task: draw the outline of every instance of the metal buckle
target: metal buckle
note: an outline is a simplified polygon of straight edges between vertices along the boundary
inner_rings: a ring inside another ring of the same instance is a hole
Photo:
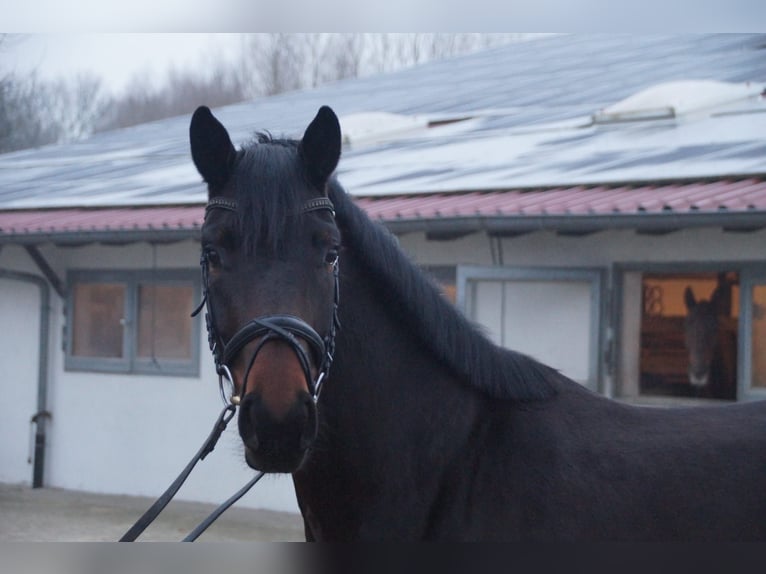
[[[314,385],[314,391],[312,395],[312,398],[315,404],[318,402],[325,376],[325,371],[322,371],[319,375]]]
[[[219,378],[219,389],[224,405],[232,405],[237,406],[240,402],[240,397],[234,394],[235,390],[235,387],[232,374],[227,365],[220,365],[218,370]]]

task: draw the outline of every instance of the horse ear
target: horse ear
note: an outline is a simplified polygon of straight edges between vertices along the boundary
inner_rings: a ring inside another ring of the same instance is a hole
[[[341,132],[338,118],[331,108],[323,105],[307,128],[300,143],[300,153],[306,167],[310,182],[319,189],[323,190],[328,179],[337,166],[341,152]]]
[[[211,196],[222,187],[229,180],[236,155],[236,151],[226,129],[212,114],[209,108],[201,105],[193,114],[190,125],[190,142],[193,161],[199,173],[208,185]]]
[[[684,293],[684,298],[687,309],[692,309],[696,305],[696,301],[695,297],[691,288],[687,286]]]

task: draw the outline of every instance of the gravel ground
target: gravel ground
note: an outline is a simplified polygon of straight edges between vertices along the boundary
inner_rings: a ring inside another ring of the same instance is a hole
[[[0,484],[0,541],[52,542],[67,541],[117,541],[152,503],[153,499],[138,497],[104,495],[49,488],[33,489],[18,485]],[[303,522],[298,514],[235,507],[222,515],[198,540],[203,541],[304,541]],[[214,505],[172,500],[156,521],[139,537],[139,541],[180,541],[214,509]]]

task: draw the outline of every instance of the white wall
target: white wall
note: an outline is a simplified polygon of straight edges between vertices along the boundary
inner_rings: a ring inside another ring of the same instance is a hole
[[[54,414],[47,431],[45,486],[105,493],[158,496],[174,479],[200,447],[222,407],[212,360],[207,349],[203,321],[199,322],[202,351],[199,377],[144,376],[65,371],[61,337],[64,323],[64,302],[52,291],[51,350],[48,409]],[[37,376],[36,365],[38,290],[26,285],[0,283],[0,322],[12,326],[3,336],[19,344],[0,344],[0,361],[13,376],[2,378],[0,466],[12,469],[0,475],[2,482],[31,482],[32,469],[22,469],[18,460],[22,451],[25,463],[30,417],[35,410]],[[74,248],[45,247],[42,253],[63,281],[67,268],[150,269],[155,261],[158,268],[197,268],[199,248],[193,241],[155,247],[143,244],[120,247],[89,246]],[[245,465],[234,419],[214,452],[198,464],[177,498],[220,503],[251,479],[253,471]],[[237,505],[298,512],[290,477],[266,477]],[[0,268],[37,271],[23,251],[7,247],[0,255]]]
[[[518,237],[501,239],[504,265],[535,267],[603,267],[615,262],[662,262],[750,260],[766,260],[766,230],[749,233],[725,233],[719,229],[691,229],[659,236],[643,235],[638,236],[632,231],[605,231],[581,237],[560,236],[548,231],[530,233]],[[477,233],[454,241],[426,241],[423,233],[413,233],[400,236],[400,244],[419,264],[440,265],[460,264],[493,265],[489,239],[486,235]]]
[[[202,321],[200,327],[202,350],[199,377],[157,377],[65,372],[62,347],[63,303],[52,291],[49,409],[54,415],[48,429],[48,446],[45,485],[99,492],[155,496],[165,489],[196,451],[208,433],[221,406]],[[693,230],[662,236],[637,236],[629,231],[605,232],[583,237],[561,237],[546,231],[501,240],[505,265],[530,267],[607,266],[613,262],[664,261],[763,260],[766,231],[748,234],[725,234],[717,230]],[[0,363],[5,371],[0,379],[0,481],[31,481],[32,465],[26,466],[30,415],[36,410],[37,320],[40,305],[36,287],[0,281]],[[199,246],[192,241],[154,247],[144,244],[121,247],[87,246],[72,248],[43,247],[42,253],[63,280],[67,268],[146,269],[156,263],[158,268],[197,268]],[[197,467],[178,496],[182,499],[219,502],[228,497],[253,475],[244,462],[234,423],[213,453]],[[400,243],[419,264],[444,265],[464,264],[493,265],[489,239],[480,233],[450,242],[426,242],[422,233],[400,236]],[[296,511],[297,506],[289,477],[262,480],[239,504],[247,506]],[[22,248],[6,247],[0,252],[0,268],[39,272]]]
[[[40,302],[40,290],[32,284],[2,279],[0,283],[0,349],[2,372],[0,379],[0,482],[32,484],[33,466],[28,460],[30,453],[30,419],[37,412]]]

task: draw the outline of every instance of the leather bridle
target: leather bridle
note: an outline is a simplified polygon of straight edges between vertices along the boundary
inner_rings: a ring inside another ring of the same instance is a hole
[[[279,340],[288,343],[298,357],[312,398],[317,401],[333,361],[336,331],[340,326],[338,317],[339,287],[338,259],[333,262],[334,284],[333,316],[327,335],[323,338],[309,325],[301,319],[292,315],[278,314],[264,316],[253,319],[241,328],[225,343],[216,329],[209,293],[207,262],[204,253],[200,261],[203,277],[203,300],[191,315],[197,315],[206,307],[205,317],[209,344],[213,355],[222,398],[225,404],[211,432],[199,450],[180,474],[168,488],[122,537],[120,541],[134,541],[156,518],[178,491],[196,464],[212,452],[220,436],[234,415],[240,399],[244,397],[247,377],[261,349],[270,341]],[[265,473],[259,471],[249,482],[222,504],[191,532],[183,541],[188,542],[194,541],[226,510],[244,495]],[[229,364],[249,343],[260,338],[247,365],[239,397],[234,394],[234,383]],[[335,215],[334,206],[328,198],[320,197],[305,202],[299,213],[303,214],[318,211],[326,210]],[[225,198],[212,198],[206,206],[205,217],[212,209],[222,209],[237,212],[237,205],[234,200]],[[314,364],[318,365],[316,380],[312,375],[310,358],[298,339],[306,342],[311,352]]]
[[[203,280],[203,300],[192,315],[196,316],[206,306],[205,317],[209,346],[214,358],[216,371],[219,377],[219,386],[224,404],[237,404],[244,396],[247,377],[260,350],[270,341],[278,340],[288,343],[298,358],[312,399],[316,402],[332,365],[335,346],[335,338],[339,323],[338,316],[339,288],[338,259],[333,262],[334,284],[334,296],[332,318],[327,335],[323,338],[305,321],[292,315],[278,314],[262,316],[251,320],[240,328],[228,341],[224,342],[217,330],[210,298],[207,260],[203,252],[200,262]],[[240,396],[234,394],[234,381],[229,365],[245,346],[261,337],[252,354],[243,378]],[[326,210],[335,215],[334,206],[328,198],[321,197],[305,201],[299,213],[303,214]],[[234,200],[226,198],[212,198],[206,208],[206,217],[211,210],[220,209],[236,212],[238,206]],[[316,380],[311,373],[311,360],[299,340],[307,342],[312,355],[313,363],[318,367]]]

